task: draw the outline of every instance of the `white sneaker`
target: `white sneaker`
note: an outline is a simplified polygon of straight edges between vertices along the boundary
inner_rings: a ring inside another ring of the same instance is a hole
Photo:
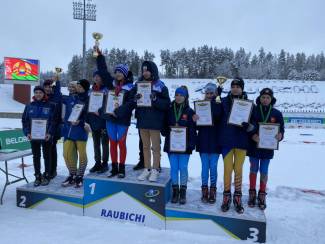
[[[149,179],[150,182],[156,182],[158,179],[159,174],[158,170],[154,169],[152,169],[151,172]]]
[[[137,178],[139,181],[143,181],[147,179],[149,177],[150,173],[149,169],[146,169],[146,167],[143,171]]]

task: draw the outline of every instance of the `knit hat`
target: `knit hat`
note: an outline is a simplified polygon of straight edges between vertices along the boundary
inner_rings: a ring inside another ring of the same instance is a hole
[[[86,92],[89,90],[90,86],[90,85],[89,81],[85,79],[82,79],[78,81],[77,84],[81,85],[85,91]]]
[[[35,86],[33,90],[35,94],[35,91],[40,90],[38,91],[42,91],[45,95],[45,91],[43,87],[41,86]]]
[[[269,95],[271,98],[271,105],[274,105],[276,102],[276,98],[274,96],[273,90],[269,88],[264,88],[260,91],[260,95],[256,98],[256,104],[259,104],[257,105],[261,104],[260,99],[262,95]]]
[[[175,90],[175,97],[176,95],[177,94],[178,94],[186,98],[188,97],[188,93],[187,89],[183,86],[179,87]]]
[[[232,80],[231,84],[231,88],[233,85],[237,85],[241,87],[243,91],[244,89],[244,80],[242,78],[238,77],[236,77],[236,78]]]
[[[116,66],[114,72],[114,73],[119,72],[123,74],[125,78],[127,78],[129,69],[127,65],[125,64],[120,64]]]
[[[93,77],[95,77],[97,75],[103,79],[102,75],[100,71],[97,70],[93,72]]]
[[[272,89],[268,88],[263,88],[260,92],[260,96],[265,95],[269,95],[272,99],[273,97],[273,93]]]
[[[155,81],[159,80],[159,73],[157,65],[152,61],[144,61],[141,66],[141,69],[142,73],[146,70],[150,72],[152,77],[151,77],[153,81]],[[143,76],[141,76],[140,80],[144,80]]]
[[[217,89],[217,85],[213,83],[209,83],[205,86],[204,91],[206,93],[216,93]]]
[[[53,80],[48,79],[43,82],[43,87],[48,86],[52,86],[53,82]]]

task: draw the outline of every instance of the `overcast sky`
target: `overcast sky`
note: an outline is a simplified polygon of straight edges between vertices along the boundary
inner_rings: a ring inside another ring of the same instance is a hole
[[[205,44],[221,47],[230,47],[236,50],[242,47],[254,53],[263,45],[267,51],[278,52],[283,48],[287,51],[292,52],[320,53],[325,50],[325,17],[324,13],[325,5],[325,0],[158,0],[93,0],[97,5],[97,21],[87,23],[87,47],[93,46],[94,41],[90,34],[95,31],[103,33],[104,37],[101,42],[101,46],[108,49],[114,47],[134,49],[141,55],[145,48],[159,56],[160,50],[168,48],[174,50],[184,47],[188,48],[200,46]],[[0,0],[0,59],[6,56],[26,57],[40,59],[42,71],[52,69],[56,66],[61,66],[66,70],[73,54],[82,54],[82,21],[72,19],[72,0]]]

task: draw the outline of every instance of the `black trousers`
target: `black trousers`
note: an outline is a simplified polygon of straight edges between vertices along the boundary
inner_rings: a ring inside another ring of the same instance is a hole
[[[50,158],[51,170],[50,174],[53,175],[57,170],[57,141],[55,138],[52,142],[50,150]]]
[[[94,158],[96,163],[101,163],[101,161],[104,163],[108,163],[109,153],[109,141],[108,136],[106,130],[101,129],[101,130],[92,131],[93,142],[94,148]],[[102,150],[102,154],[101,152]]]
[[[144,165],[144,161],[143,148],[143,143],[140,135],[140,131],[138,131],[139,137],[139,160],[140,164]]]
[[[31,146],[33,155],[33,162],[34,166],[35,176],[41,174],[41,147],[42,149],[43,156],[45,168],[45,173],[48,175],[50,175],[51,169],[50,157],[51,151],[50,153],[51,147],[51,142],[41,141],[32,140],[31,142]]]

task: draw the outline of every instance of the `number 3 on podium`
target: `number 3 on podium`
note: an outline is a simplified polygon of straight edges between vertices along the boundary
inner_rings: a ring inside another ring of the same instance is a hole
[[[257,228],[249,228],[250,233],[251,232],[248,238],[246,239],[254,242],[258,241],[258,237],[259,231]]]

